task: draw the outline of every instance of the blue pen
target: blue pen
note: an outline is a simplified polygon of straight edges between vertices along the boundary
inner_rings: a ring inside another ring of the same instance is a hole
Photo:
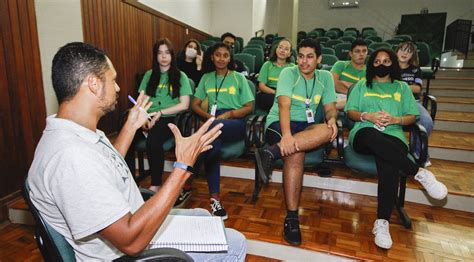
[[[128,98],[130,101],[131,102],[135,105],[137,105],[137,102],[136,101],[132,96],[128,95]],[[141,107],[139,107],[139,111],[140,110],[146,114],[147,115],[149,120],[152,120],[151,116]]]

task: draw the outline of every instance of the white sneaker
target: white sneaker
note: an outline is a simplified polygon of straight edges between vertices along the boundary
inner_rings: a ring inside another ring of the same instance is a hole
[[[390,235],[389,228],[389,223],[387,220],[383,219],[377,219],[374,223],[374,227],[372,231],[372,232],[375,236],[375,244],[379,247],[386,249],[390,249],[393,243]]]
[[[424,165],[424,169],[425,168],[432,166],[432,162],[431,164],[430,160],[427,160]]]
[[[447,192],[447,187],[442,183],[436,180],[436,179],[433,173],[426,169],[422,168],[420,168],[418,172],[415,176],[414,178],[424,187],[429,195],[433,198],[439,200],[443,199],[447,196],[448,190]]]

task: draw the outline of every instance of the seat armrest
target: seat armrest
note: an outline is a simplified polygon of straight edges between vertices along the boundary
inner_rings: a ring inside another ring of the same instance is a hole
[[[336,137],[337,145],[337,151],[339,158],[341,158],[343,157],[344,141],[344,137],[343,132],[344,134],[344,129],[343,125],[342,120],[338,118],[336,122],[336,124],[338,128],[338,132]]]
[[[143,199],[145,200],[143,201],[147,201],[150,198],[155,194],[155,192],[151,190],[143,188],[140,187],[139,189]]]
[[[428,136],[425,128],[421,125],[417,123],[411,124],[413,125],[403,127],[403,130],[406,131],[410,132],[410,140],[416,139],[415,140],[419,141],[419,142],[421,146],[421,151],[419,156],[418,157],[415,153],[415,148],[414,144],[410,143],[409,145],[409,149],[410,153],[414,158],[416,162],[419,166],[423,167],[428,157]]]
[[[246,122],[246,126],[245,130],[246,134],[245,139],[245,144],[246,148],[250,148],[255,142],[255,129],[254,127],[256,120],[257,122],[258,116],[253,114],[249,116],[248,115]]]
[[[192,262],[193,260],[189,255],[182,251],[177,249],[171,248],[158,248],[152,249],[145,250],[136,256],[123,256],[112,261],[120,262],[143,261],[170,261],[181,262],[179,261],[186,262]]]
[[[267,115],[261,115],[257,117],[257,118],[254,125],[254,132],[255,140],[254,142],[256,147],[259,148],[264,146],[265,144],[265,127],[266,119]]]

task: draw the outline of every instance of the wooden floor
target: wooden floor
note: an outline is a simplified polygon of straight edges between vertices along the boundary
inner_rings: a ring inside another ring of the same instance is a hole
[[[474,123],[474,113],[468,112],[461,112],[443,111],[437,111],[436,116],[436,120],[452,121]]]
[[[399,223],[395,213],[392,218],[391,233],[395,245],[388,251],[377,248],[373,243],[372,224],[375,218],[376,198],[353,194],[304,187],[300,205],[301,225],[303,236],[301,248],[363,259],[382,261],[474,261],[474,215],[470,213],[410,203],[406,203],[406,208],[413,221],[413,226],[411,230],[406,229]],[[225,222],[226,226],[239,230],[249,239],[257,240],[286,245],[282,237],[283,221],[285,214],[285,204],[280,184],[272,183],[263,189],[256,204],[250,202],[254,181],[242,179],[221,177],[221,191],[223,203],[230,216]],[[41,257],[32,235],[32,227],[9,224],[0,231],[0,261],[40,261]],[[206,179],[198,178],[194,180],[194,191],[191,199],[185,207],[199,207],[209,209]],[[275,261],[268,259],[250,255],[246,261]],[[148,178],[140,184],[145,187],[150,183]]]

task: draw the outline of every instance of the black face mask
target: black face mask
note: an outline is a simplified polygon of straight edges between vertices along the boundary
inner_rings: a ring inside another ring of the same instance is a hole
[[[379,77],[383,77],[387,76],[390,72],[391,70],[391,66],[388,66],[380,65],[376,67],[374,67],[374,71],[377,76]]]

